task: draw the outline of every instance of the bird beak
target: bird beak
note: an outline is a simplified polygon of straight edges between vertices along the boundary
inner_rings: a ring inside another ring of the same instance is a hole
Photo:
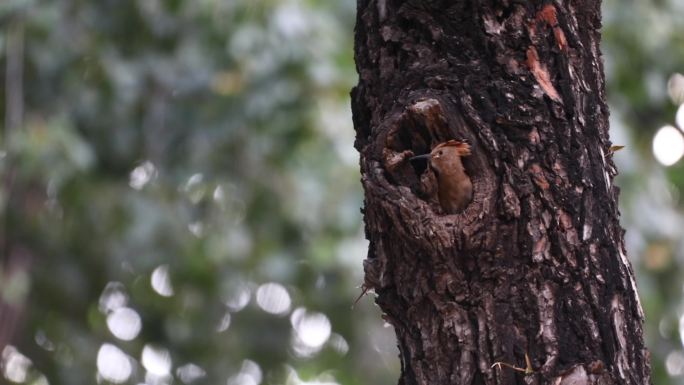
[[[416,156],[409,158],[410,161],[412,161],[420,159],[429,159],[431,156],[431,154],[427,153],[429,154],[425,154]]]

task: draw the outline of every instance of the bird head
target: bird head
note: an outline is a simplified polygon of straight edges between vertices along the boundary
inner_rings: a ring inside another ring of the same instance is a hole
[[[462,164],[460,158],[471,155],[471,147],[465,140],[449,140],[449,141],[438,144],[429,154],[420,155],[410,158],[410,160],[423,159],[428,159],[430,167],[438,174],[440,174],[448,170],[456,168],[462,168]]]

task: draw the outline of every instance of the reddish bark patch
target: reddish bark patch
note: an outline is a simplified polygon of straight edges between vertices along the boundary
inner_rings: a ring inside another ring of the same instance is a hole
[[[560,50],[564,52],[567,47],[567,41],[564,33],[558,22],[557,14],[556,9],[552,4],[546,4],[542,9],[537,15],[537,21],[542,21],[549,25],[553,29],[554,36]]]
[[[533,180],[536,185],[543,190],[547,190],[550,186],[549,182],[548,182],[540,165],[535,163],[531,166],[530,171],[533,177]]]
[[[548,97],[557,102],[562,102],[559,94],[552,83],[550,75],[545,65],[541,63],[536,49],[534,46],[530,46],[527,51],[527,62],[528,67],[534,76],[537,82]]]
[[[558,25],[557,14],[555,7],[551,4],[547,4],[537,13],[537,20],[544,21],[552,27],[556,27]]]

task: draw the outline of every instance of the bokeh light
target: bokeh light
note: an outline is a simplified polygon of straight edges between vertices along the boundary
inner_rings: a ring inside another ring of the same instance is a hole
[[[250,302],[251,296],[251,290],[248,284],[244,283],[239,283],[233,285],[231,292],[224,304],[233,312],[238,312],[244,308]]]
[[[141,165],[137,167],[130,173],[129,184],[133,189],[140,190],[154,178],[156,177],[157,173],[156,167],[149,161],[144,161]]]
[[[676,163],[684,154],[684,139],[681,132],[674,127],[668,125],[660,128],[654,136],[652,146],[653,152],[656,160],[665,166],[670,166]]]
[[[292,351],[295,356],[302,358],[308,358],[317,354],[324,346],[331,336],[331,324],[328,318],[325,314],[317,312],[311,312],[302,307],[294,310],[290,317],[290,321],[293,329],[293,333],[291,341]],[[344,343],[338,340],[339,347],[344,350]]]
[[[228,379],[227,384],[230,385],[257,385],[261,384],[263,375],[261,369],[258,364],[253,361],[249,360],[243,360],[240,371],[236,374]]]
[[[298,308],[291,314],[291,321],[293,328],[301,342],[312,348],[319,348],[327,341],[331,334],[331,325],[329,320],[324,314],[316,312],[308,312],[303,308]]]
[[[30,359],[29,359],[18,351],[13,345],[7,345],[2,352],[1,367],[5,378],[10,381],[18,383],[22,383],[25,382],[28,376],[28,371],[32,364]]]
[[[42,330],[37,330],[39,331],[36,331],[34,339],[37,345],[44,349],[48,351],[54,351],[55,349],[55,344],[47,337],[46,333]]]
[[[97,368],[99,375],[106,380],[116,384],[126,382],[132,374],[132,370],[131,359],[119,348],[109,343],[105,343],[100,348],[97,355]]]
[[[291,303],[291,298],[285,287],[277,283],[267,283],[262,285],[257,289],[256,298],[257,303],[262,310],[269,313],[279,315],[283,314],[289,311]]]
[[[170,373],[172,365],[171,355],[167,349],[149,344],[146,344],[143,349],[141,358],[141,362],[144,368],[151,374],[158,377],[168,376]]]
[[[684,131],[684,104],[680,104],[678,108],[675,117],[675,121],[679,129]]]
[[[667,371],[670,376],[681,376],[684,372],[684,354],[680,351],[671,351],[667,356],[665,362],[665,366]]]
[[[231,322],[231,316],[229,312],[226,312],[224,316],[221,319],[216,328],[217,333],[218,332],[222,332],[226,331],[229,327]]]
[[[350,347],[346,339],[342,336],[336,333],[332,333],[328,342],[332,349],[342,355],[346,355],[348,352]]]
[[[173,296],[174,292],[169,275],[169,269],[168,265],[163,265],[156,267],[151,276],[151,284],[153,288],[158,294],[162,296],[167,297]]]
[[[142,325],[141,319],[138,313],[133,309],[126,307],[122,307],[114,310],[107,316],[107,323],[108,327],[114,336],[120,340],[129,341],[135,339],[140,332]]]
[[[127,305],[128,301],[128,296],[126,293],[124,285],[119,282],[109,282],[105,287],[99,299],[99,307],[100,311],[106,314],[119,308]]]
[[[670,76],[667,84],[667,88],[669,96],[673,103],[677,105],[684,104],[684,75],[679,73],[675,73]]]
[[[177,368],[176,374],[184,384],[189,384],[205,377],[206,375],[206,371],[198,365],[192,363],[188,363]]]

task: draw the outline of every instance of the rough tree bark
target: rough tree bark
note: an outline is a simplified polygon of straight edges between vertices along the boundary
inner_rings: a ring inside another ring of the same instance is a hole
[[[371,244],[365,264],[365,284],[377,293],[376,301],[396,331],[402,368],[399,384],[649,384],[650,367],[642,336],[643,316],[629,262],[625,254],[617,204],[617,188],[611,183],[616,171],[611,156],[600,44],[600,2],[591,0],[540,1],[490,0],[358,0],[355,53],[360,80],[351,97],[364,188],[366,234]],[[407,162],[409,155],[427,153],[436,143],[466,137],[474,146],[473,156],[465,159],[465,167],[474,184],[474,199],[462,214],[445,215],[434,198],[435,178],[424,164]],[[507,367],[491,368],[496,361],[526,368],[525,355],[530,356],[532,374],[519,373]]]

